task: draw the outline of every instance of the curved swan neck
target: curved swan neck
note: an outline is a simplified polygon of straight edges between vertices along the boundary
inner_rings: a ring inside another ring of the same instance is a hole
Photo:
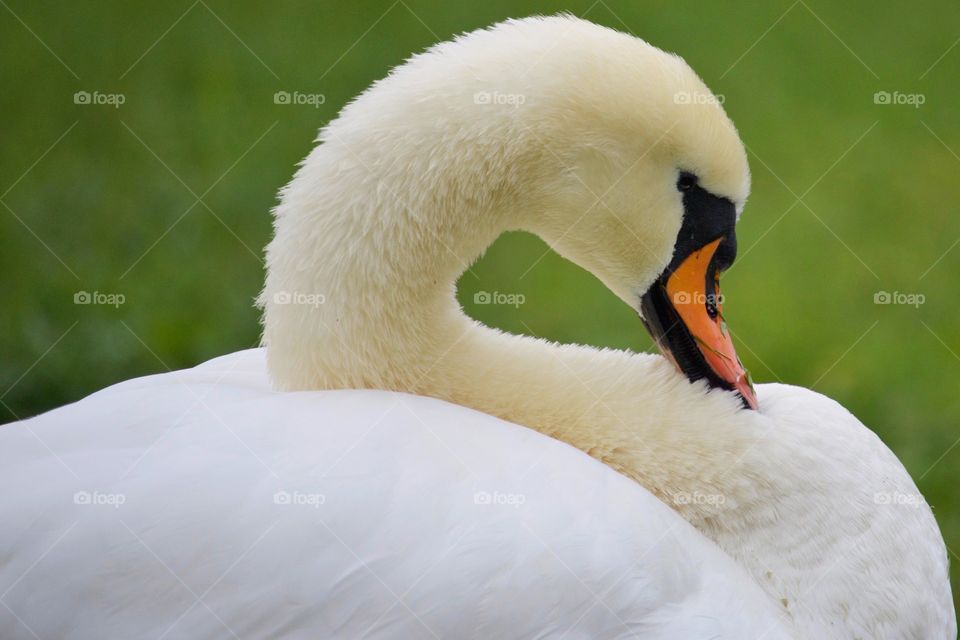
[[[461,334],[417,385],[417,391],[456,402],[534,429],[575,446],[634,479],[679,510],[688,510],[711,505],[690,505],[672,499],[677,492],[720,493],[719,485],[711,485],[711,477],[718,482],[729,468],[729,458],[716,456],[717,448],[708,445],[701,451],[696,441],[706,444],[701,432],[692,443],[690,430],[676,411],[693,387],[703,401],[703,390],[684,381],[661,356],[554,344],[535,338],[505,334],[465,320]],[[726,438],[726,445],[737,447],[736,442],[717,433],[716,438]],[[690,461],[703,453],[708,454],[691,467]],[[689,512],[688,519],[701,517]],[[722,412],[722,401],[715,406]]]
[[[286,389],[365,387],[405,389],[423,372],[430,351],[453,341],[449,319],[457,309],[453,294],[455,280],[501,232],[502,223],[490,204],[479,205],[451,191],[443,197],[448,207],[437,207],[441,185],[417,191],[410,186],[419,183],[414,167],[391,172],[376,149],[332,137],[310,155],[283,193],[276,211],[276,234],[267,251],[269,267],[266,286],[260,300],[267,312],[264,340],[270,347],[271,372],[279,386]],[[289,327],[296,327],[296,340],[290,334]]]
[[[416,175],[385,171],[381,160],[334,138],[315,150],[282,195],[275,238],[268,249],[269,272],[262,299],[269,315],[264,334],[272,376],[283,389],[385,388],[441,398],[522,424],[572,444],[640,482],[695,520],[716,511],[715,503],[672,500],[674,494],[720,494],[732,452],[747,448],[749,440],[734,418],[740,404],[728,394],[704,394],[700,385],[691,385],[661,357],[551,343],[488,329],[463,315],[454,297],[457,278],[503,231],[519,226],[526,203],[507,175],[482,178],[498,184],[497,197],[480,202],[473,191],[460,190],[438,179],[430,189],[412,190]],[[677,407],[689,408],[678,416]]]

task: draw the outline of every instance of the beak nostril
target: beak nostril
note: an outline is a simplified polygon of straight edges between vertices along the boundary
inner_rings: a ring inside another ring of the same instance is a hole
[[[719,285],[719,277],[723,268],[717,252],[708,267],[705,279],[705,298],[704,302],[706,311],[711,320],[716,320],[719,314],[719,304],[721,299]]]
[[[737,244],[735,232],[731,230],[729,233],[724,236],[719,246],[714,258],[715,270],[717,277],[731,266],[735,260],[737,252]]]
[[[708,298],[705,304],[707,313],[711,319],[716,319],[718,315],[718,308],[716,304],[715,300]]]

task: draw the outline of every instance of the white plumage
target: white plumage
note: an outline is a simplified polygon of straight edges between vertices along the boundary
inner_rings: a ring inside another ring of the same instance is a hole
[[[735,395],[690,382],[659,356],[560,345],[486,329],[463,315],[451,293],[458,274],[505,229],[528,229],[592,273],[632,307],[670,260],[684,214],[676,172],[694,172],[705,189],[742,209],[750,184],[745,151],[730,120],[686,63],[635,38],[568,17],[513,21],[461,37],[416,56],[346,107],[281,195],[263,295],[266,349],[237,353],[192,369],[123,383],[70,406],[0,430],[0,587],[0,625],[5,637],[238,637],[948,638],[956,635],[945,548],[931,512],[897,458],[842,406],[811,391],[780,385],[759,386],[760,412],[744,411]]]
[[[35,419],[0,429],[0,496],[0,585],[9,590],[2,600],[25,624],[0,607],[2,638],[44,638],[226,638],[360,638],[549,638],[694,638],[759,636],[782,638],[776,612],[746,574],[684,520],[636,484],[566,444],[484,414],[433,399],[381,391],[283,393],[270,390],[261,349],[218,358],[194,369],[128,381]]]

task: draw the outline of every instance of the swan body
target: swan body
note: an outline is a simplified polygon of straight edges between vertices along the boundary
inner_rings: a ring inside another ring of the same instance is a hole
[[[718,328],[723,315],[703,304],[686,307],[666,295],[693,270],[708,287],[737,253],[734,228],[749,191],[749,168],[736,129],[701,80],[679,59],[636,38],[569,17],[518,19],[460,37],[414,57],[344,108],[280,196],[263,294],[265,351],[238,353],[191,370],[125,383],[76,404],[0,430],[0,479],[27,490],[0,498],[17,517],[0,522],[0,578],[12,585],[1,598],[22,636],[33,624],[59,638],[78,628],[220,638],[226,626],[251,636],[326,636],[438,637],[950,638],[956,635],[945,548],[932,514],[903,466],[875,435],[838,404],[811,391],[780,385],[750,386],[732,350],[685,351],[672,326]],[[535,232],[561,254],[589,270],[626,303],[638,309],[668,357],[555,344],[487,329],[463,315],[453,296],[457,276],[501,233],[514,228]],[[93,504],[70,506],[75,491],[126,498],[113,524]],[[723,327],[714,338],[728,348]]]
[[[361,638],[511,638],[550,637],[631,638],[785,637],[780,613],[743,570],[672,510],[636,484],[566,444],[497,418],[431,398],[380,391],[281,393],[270,388],[262,349],[222,357],[193,369],[128,381],[36,418],[0,429],[0,513],[0,583],[4,590],[0,624],[5,639],[51,638]]]

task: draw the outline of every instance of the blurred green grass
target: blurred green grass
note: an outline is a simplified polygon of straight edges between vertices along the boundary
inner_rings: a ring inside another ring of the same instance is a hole
[[[751,153],[755,187],[739,227],[741,258],[724,280],[728,314],[744,361],[757,380],[808,385],[840,401],[876,431],[903,460],[937,514],[949,546],[960,552],[960,393],[960,307],[956,279],[960,264],[959,83],[960,6],[954,2],[896,3],[849,2],[705,3],[688,0],[663,1],[430,3],[425,1],[336,3],[188,1],[153,6],[109,0],[71,3],[10,1],[0,11],[0,108],[3,136],[0,148],[0,280],[4,297],[0,343],[0,421],[37,414],[125,378],[182,367],[258,343],[258,315],[251,304],[262,282],[261,250],[270,235],[269,208],[322,125],[351,97],[409,55],[451,35],[513,16],[567,11],[637,35],[685,57],[725,102]],[[469,314],[495,327],[565,341],[646,351],[651,345],[636,317],[589,275],[549,252],[537,238],[509,233],[461,280],[460,296]],[[75,292],[123,293],[127,302],[118,308],[74,305]],[[273,93],[280,90],[323,94],[326,102],[318,107],[274,104]],[[74,104],[75,91],[122,93],[127,101],[119,107]],[[522,307],[472,304],[477,291],[523,293]],[[876,91],[924,94],[922,107],[874,104]],[[873,304],[877,291],[924,294],[921,307]]]

